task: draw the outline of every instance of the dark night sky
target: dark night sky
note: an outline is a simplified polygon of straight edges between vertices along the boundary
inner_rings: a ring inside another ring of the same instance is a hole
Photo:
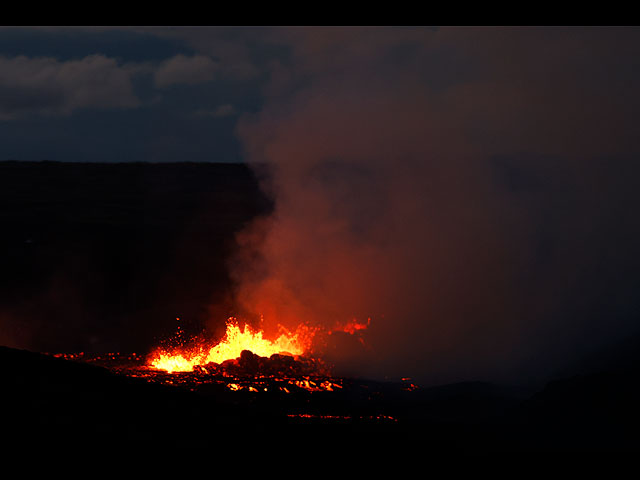
[[[244,248],[258,250],[266,260],[260,276],[240,262],[232,273],[241,285],[238,297],[250,308],[285,320],[301,317],[331,323],[343,317],[373,317],[371,345],[378,350],[349,360],[370,373],[405,374],[431,381],[543,374],[578,355],[637,332],[639,313],[640,221],[636,211],[640,201],[639,132],[640,28],[203,28],[6,28],[0,29],[0,159],[105,162],[149,161],[244,162],[270,165],[272,174],[265,187],[276,199],[276,213],[266,231],[248,230]]]

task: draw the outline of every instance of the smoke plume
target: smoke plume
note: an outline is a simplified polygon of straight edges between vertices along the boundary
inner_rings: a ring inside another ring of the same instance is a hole
[[[260,174],[264,190],[274,199],[274,214],[257,220],[238,236],[240,252],[234,263],[237,302],[247,311],[262,316],[268,329],[279,323],[292,327],[303,320],[330,328],[337,322],[372,319],[363,345],[336,337],[332,358],[343,372],[378,378],[412,377],[426,383],[481,379],[525,383],[546,375],[583,353],[635,332],[638,302],[635,297],[640,222],[633,211],[639,200],[636,127],[638,71],[628,66],[638,59],[638,29],[293,29],[273,32],[273,40],[290,48],[290,61],[273,65],[264,106],[257,114],[244,116],[238,130],[249,160]],[[620,88],[610,91],[601,80],[605,74]]]

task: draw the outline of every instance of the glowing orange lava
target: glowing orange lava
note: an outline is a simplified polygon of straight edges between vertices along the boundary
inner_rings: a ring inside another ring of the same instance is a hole
[[[330,333],[335,332],[341,332],[348,333],[352,335],[361,330],[365,330],[369,327],[371,322],[371,318],[369,316],[366,323],[359,322],[355,317],[350,321],[345,324],[337,324],[334,328]]]
[[[219,364],[225,361],[238,358],[243,350],[248,350],[257,355],[264,357],[269,357],[274,354],[302,355],[309,350],[316,329],[302,325],[297,328],[295,332],[291,332],[280,326],[280,335],[272,341],[264,338],[262,331],[257,331],[245,324],[241,329],[236,319],[230,318],[227,322],[225,337],[218,343],[210,347],[179,348],[168,351],[159,350],[153,355],[150,365],[155,368],[165,370],[170,373],[192,371],[195,366],[208,364],[212,362]]]

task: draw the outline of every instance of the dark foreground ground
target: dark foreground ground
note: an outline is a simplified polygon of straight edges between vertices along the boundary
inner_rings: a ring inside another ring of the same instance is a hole
[[[480,454],[487,452],[567,452],[636,450],[640,447],[638,406],[640,399],[640,371],[611,371],[559,380],[534,393],[483,383],[464,383],[427,388],[407,389],[406,385],[353,379],[342,381],[343,388],[333,392],[233,392],[223,386],[211,386],[193,391],[183,386],[162,385],[114,373],[104,367],[3,347],[0,351],[0,366],[2,387],[3,437],[12,439],[12,445],[26,448],[63,446],[86,447],[131,447],[167,452],[206,450],[213,451],[233,445],[245,450],[279,451],[283,454],[302,448],[308,453],[318,447],[353,450],[384,447],[406,448],[407,452]]]
[[[168,164],[126,164],[114,165],[0,162],[0,346],[0,394],[3,439],[20,448],[113,446],[151,449],[162,454],[200,449],[211,451],[231,445],[241,451],[275,450],[286,457],[293,449],[306,452],[316,465],[323,455],[346,459],[353,450],[374,446],[407,448],[410,462],[424,462],[423,456],[439,452],[636,450],[640,445],[640,370],[638,338],[605,357],[594,358],[579,376],[566,375],[534,392],[482,383],[466,383],[411,390],[400,384],[344,379],[344,388],[334,392],[233,392],[225,387],[196,389],[163,385],[121,375],[100,366],[69,361],[34,352],[145,352],[175,330],[175,317],[181,317],[181,327],[198,332],[210,318],[219,318],[221,325],[232,312],[232,291],[226,261],[234,248],[234,234],[256,216],[269,211],[270,204],[259,192],[255,177],[242,165]]]

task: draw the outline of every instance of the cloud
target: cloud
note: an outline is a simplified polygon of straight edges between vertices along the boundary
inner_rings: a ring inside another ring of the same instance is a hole
[[[200,56],[204,56],[215,60],[218,68],[217,74],[222,77],[239,81],[245,81],[253,79],[260,75],[265,69],[265,62],[268,63],[272,54],[269,50],[274,44],[271,40],[271,29],[246,27],[247,28],[227,27],[136,27],[135,30],[144,33],[179,41],[198,52]]]
[[[219,106],[212,110],[198,110],[195,114],[199,116],[204,116],[220,118],[225,117],[233,116],[238,113],[236,109],[233,105],[229,104],[224,104]]]
[[[105,109],[137,107],[140,102],[134,93],[130,73],[113,59],[100,55],[90,55],[80,60],[60,61],[53,58],[32,58],[21,56],[10,58],[0,57],[0,118],[6,120],[29,114],[67,115],[80,108],[100,108]]]
[[[173,57],[162,62],[155,72],[154,77],[156,86],[160,88],[165,88],[174,85],[194,85],[208,82],[214,79],[218,70],[218,65],[211,58],[201,55],[197,55],[189,57],[181,54]]]

